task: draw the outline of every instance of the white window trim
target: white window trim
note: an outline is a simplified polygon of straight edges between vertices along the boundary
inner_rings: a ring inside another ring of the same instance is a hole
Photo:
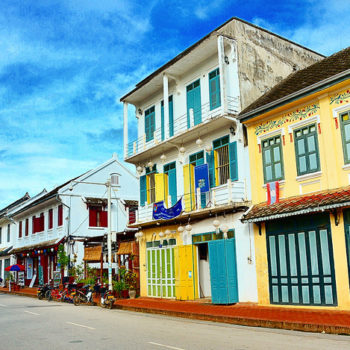
[[[306,126],[312,123],[317,122],[317,124],[320,124],[320,115],[317,115],[313,116],[304,120],[297,122],[288,126],[288,132],[289,134],[294,133],[292,132],[296,129],[302,128],[300,127]]]
[[[261,142],[266,139],[271,138],[271,137],[280,135],[285,136],[285,129],[283,128],[282,128],[266,133],[263,135],[257,137],[257,144],[260,145],[261,145]]]
[[[350,109],[350,103],[343,105],[332,109],[333,117],[333,118],[337,118],[338,117],[340,113],[345,112],[345,111]]]
[[[318,171],[318,172],[309,173],[304,175],[297,176],[296,179],[298,182],[302,182],[302,181],[311,179],[318,178],[322,176],[322,171]]]

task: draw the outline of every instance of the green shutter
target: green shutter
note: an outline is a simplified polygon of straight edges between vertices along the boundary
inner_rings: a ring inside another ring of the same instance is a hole
[[[344,163],[346,164],[350,163],[350,112],[347,112],[342,114],[339,118],[341,127],[341,132],[343,148],[344,158]]]
[[[161,105],[161,140],[163,141],[165,139],[164,124],[164,103],[162,100]]]
[[[173,96],[170,96],[169,99],[169,135],[170,137],[174,136],[174,121],[173,104]]]
[[[215,187],[215,172],[214,155],[214,151],[209,152],[211,153],[206,153],[206,158],[209,169],[209,176],[210,188]]]
[[[217,69],[209,73],[209,88],[210,106],[210,110],[212,110],[220,106],[221,106],[220,85],[220,79],[219,68],[217,68]]]
[[[145,130],[146,140],[147,142],[151,140],[153,140],[154,136],[155,126],[155,108],[154,106],[145,111]]]
[[[147,192],[146,179],[146,175],[144,175],[140,177],[140,206],[144,206],[146,201],[147,201]]]
[[[233,181],[237,181],[238,179],[238,170],[237,151],[237,143],[236,141],[229,144],[229,151],[230,169],[230,179]]]

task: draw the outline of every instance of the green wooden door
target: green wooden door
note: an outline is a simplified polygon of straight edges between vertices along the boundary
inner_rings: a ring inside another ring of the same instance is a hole
[[[349,284],[350,282],[350,209],[348,209],[343,211],[344,219],[344,226],[346,246],[347,258],[348,268]]]
[[[200,84],[200,80],[198,80],[187,86],[186,91],[187,89],[187,124],[188,128],[190,128],[192,124],[197,125],[202,122],[201,109],[201,97]],[[190,112],[191,108],[193,111],[193,116],[194,120],[192,121],[191,119]]]
[[[287,222],[281,222],[280,230],[269,232],[269,228],[267,225],[267,244],[269,271],[270,303],[277,304],[316,305],[327,305],[332,306],[337,305],[337,300],[334,267],[330,227],[325,225],[294,228],[288,226]],[[310,221],[312,224],[312,217]]]
[[[148,296],[166,298],[171,298],[175,297],[175,283],[174,260],[174,247],[163,247],[161,248],[151,248],[147,249],[147,292]]]

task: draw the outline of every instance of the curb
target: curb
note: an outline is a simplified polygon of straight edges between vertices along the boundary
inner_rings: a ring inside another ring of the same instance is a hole
[[[335,325],[305,323],[284,321],[279,321],[260,319],[229,316],[212,315],[195,313],[189,313],[180,311],[166,310],[126,306],[115,304],[114,308],[121,310],[138,312],[164,315],[183,318],[193,319],[238,325],[254,327],[272,328],[298,331],[344,335],[350,335],[350,327],[339,326]]]

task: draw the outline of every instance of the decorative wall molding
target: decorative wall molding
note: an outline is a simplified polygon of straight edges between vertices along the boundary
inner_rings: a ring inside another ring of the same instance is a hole
[[[349,89],[345,91],[337,94],[330,97],[330,105],[335,104],[349,103],[350,101],[350,91]]]
[[[279,128],[280,127],[286,123],[295,121],[299,120],[300,121],[308,117],[315,115],[320,108],[319,104],[318,103],[314,103],[314,104],[306,106],[284,115],[278,120],[270,120],[259,125],[255,128],[255,134],[258,135],[265,133],[275,128]]]

